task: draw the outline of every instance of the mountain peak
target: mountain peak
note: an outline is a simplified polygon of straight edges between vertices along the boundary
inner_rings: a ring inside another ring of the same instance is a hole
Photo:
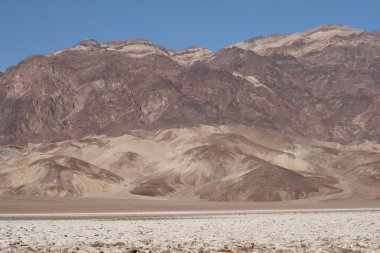
[[[289,34],[278,34],[262,37],[258,37],[242,42],[231,45],[229,47],[235,46],[243,49],[250,50],[262,55],[268,55],[279,51],[285,51],[282,53],[294,56],[301,56],[312,51],[321,49],[332,44],[336,44],[337,40],[340,40],[335,38],[339,37],[343,38],[363,33],[364,31],[337,24],[326,24],[301,32]]]
[[[155,44],[147,39],[143,38],[135,38],[137,39],[119,40],[103,42],[100,42],[93,39],[86,39],[79,42],[74,47],[55,51],[51,55],[56,55],[66,51],[76,50],[83,51],[99,50],[112,51],[116,51],[124,53],[128,55],[133,58],[140,58],[152,54],[156,54],[169,56],[169,52],[167,51],[165,47]]]
[[[370,33],[372,34],[372,35],[376,37],[379,37],[380,39],[380,30],[376,30]]]
[[[179,63],[183,65],[190,65],[198,61],[207,59],[211,57],[213,55],[213,51],[210,50],[206,48],[198,46],[193,46],[187,48],[181,49],[177,51],[173,51],[171,54],[174,59]]]
[[[93,39],[83,39],[85,40],[81,40],[78,44],[77,42],[76,46],[86,46],[84,47],[92,46],[96,46],[100,44],[95,40]]]
[[[363,32],[363,30],[357,29],[350,27],[338,24],[324,24],[302,32],[296,33],[297,34],[301,34],[306,37],[316,33],[333,34],[341,35],[346,36],[344,35],[355,33],[359,33]]]
[[[120,46],[130,44],[144,44],[157,46],[156,44],[152,42],[145,38],[131,38],[133,39],[122,40],[118,40],[103,42],[101,42],[102,45],[115,46]]]
[[[307,31],[320,31],[337,30],[357,30],[359,29],[352,28],[344,25],[338,24],[324,24],[319,26],[318,26],[308,30]]]

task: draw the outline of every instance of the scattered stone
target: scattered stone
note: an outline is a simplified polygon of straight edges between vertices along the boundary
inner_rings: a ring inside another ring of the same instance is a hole
[[[98,242],[98,241],[90,245],[93,247],[104,247],[105,245],[105,243],[101,242]]]

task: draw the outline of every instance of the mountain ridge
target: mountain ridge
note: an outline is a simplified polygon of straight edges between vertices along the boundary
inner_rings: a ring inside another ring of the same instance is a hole
[[[146,127],[176,123],[197,124],[239,122],[246,124],[257,124],[293,134],[345,142],[349,142],[367,136],[380,138],[380,134],[371,126],[379,124],[377,119],[361,128],[362,123],[354,124],[346,129],[342,126],[330,125],[330,118],[327,122],[321,115],[340,110],[331,105],[343,100],[351,101],[361,108],[361,115],[365,115],[370,106],[376,106],[380,91],[377,85],[380,80],[376,70],[379,65],[380,40],[368,33],[339,26],[344,31],[353,32],[354,38],[349,35],[339,38],[340,42],[334,46],[324,46],[312,54],[304,55],[290,55],[286,52],[297,47],[297,52],[301,52],[305,46],[310,49],[309,44],[297,44],[291,43],[290,48],[281,44],[278,50],[266,55],[261,55],[249,49],[233,46],[214,52],[198,47],[173,52],[143,39],[108,42],[97,42],[91,39],[80,42],[72,48],[62,50],[43,56],[31,56],[5,71],[1,76],[0,82],[2,102],[2,117],[6,119],[0,122],[0,143],[6,143],[7,136],[15,136],[11,141],[23,139],[33,141],[31,134],[39,141],[37,133],[31,129],[49,119],[44,125],[50,125],[48,131],[52,131],[54,125],[66,136],[70,138],[70,133],[64,134],[69,126],[74,126],[73,132],[89,134],[123,125],[128,117],[129,129],[142,126]],[[104,98],[104,104],[115,103],[109,109],[93,104],[99,111],[97,116],[91,118],[94,127],[88,126],[79,126],[80,122],[68,123],[64,120],[74,117],[73,121],[78,121],[77,114],[92,103],[88,96]],[[28,104],[29,115],[42,113],[41,120],[25,119],[16,126],[11,126],[17,115],[24,114],[23,118],[27,118],[27,113],[19,107]],[[113,116],[108,125],[100,119],[108,109]],[[289,130],[289,124],[281,123],[280,115],[286,114],[294,126]],[[248,90],[251,96],[264,98],[251,100],[238,90]],[[206,89],[191,83],[195,77],[198,83],[207,80]],[[302,33],[315,34],[327,27],[318,27]],[[278,114],[273,110],[287,107],[290,112]],[[207,100],[210,94],[220,96],[221,100]],[[310,127],[307,121],[313,122],[315,130],[306,130]],[[251,79],[261,87],[250,87]],[[335,26],[329,25],[328,32],[336,30]],[[38,108],[42,98],[45,108]],[[121,112],[121,106],[130,113]],[[39,90],[39,94],[35,93],[30,89]],[[113,98],[108,103],[106,96]],[[170,112],[175,107],[179,112]],[[311,86],[305,84],[312,82],[316,84]],[[360,120],[358,112],[355,122]],[[241,104],[240,99],[245,101],[246,105]],[[328,63],[321,67],[320,62]],[[33,74],[33,80],[27,80]],[[15,111],[8,111],[11,106]],[[348,120],[355,120],[352,115]],[[60,111],[55,112],[54,106]],[[46,141],[54,140],[47,137]],[[245,112],[248,106],[250,112]],[[322,82],[318,76],[322,76]]]
[[[129,198],[179,198],[232,201],[279,201],[305,198],[316,201],[352,198],[378,198],[379,177],[380,105],[380,37],[373,33],[335,25],[326,25],[298,33],[260,37],[231,45],[214,52],[199,46],[176,50],[171,50],[143,39],[98,42],[92,39],[83,40],[72,47],[44,55],[31,56],[0,74],[0,194],[43,196],[90,197],[100,194],[105,197],[122,196]]]

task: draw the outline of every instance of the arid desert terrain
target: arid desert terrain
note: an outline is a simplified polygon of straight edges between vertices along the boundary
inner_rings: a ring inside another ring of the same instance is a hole
[[[198,46],[175,51],[144,39],[102,42],[86,39],[69,48],[62,49],[43,55],[33,55],[0,73],[0,252],[342,252],[380,252],[380,34],[339,25],[323,25],[303,32],[258,37],[229,45],[215,52]]]

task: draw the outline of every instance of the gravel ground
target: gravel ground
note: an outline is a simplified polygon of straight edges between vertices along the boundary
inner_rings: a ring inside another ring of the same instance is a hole
[[[67,220],[0,220],[0,252],[343,252],[380,252],[380,211],[341,211],[339,212],[292,212],[198,215],[166,216],[150,218],[101,220],[95,219]]]

